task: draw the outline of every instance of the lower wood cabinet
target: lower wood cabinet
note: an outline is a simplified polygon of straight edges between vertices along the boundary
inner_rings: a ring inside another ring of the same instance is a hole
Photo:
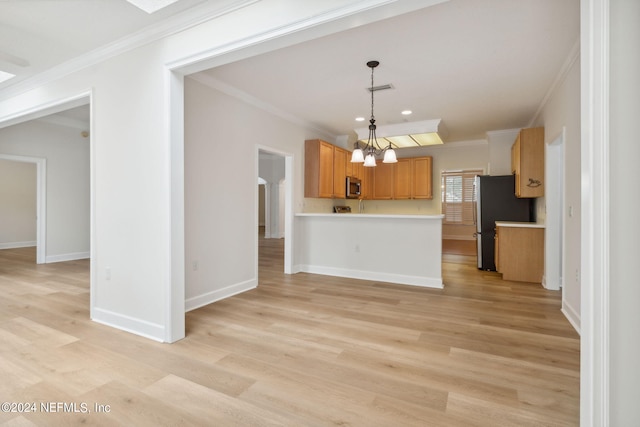
[[[495,240],[495,260],[497,271],[502,274],[504,280],[522,281],[526,282],[541,283],[544,272],[544,228],[537,226],[501,225],[497,222]]]

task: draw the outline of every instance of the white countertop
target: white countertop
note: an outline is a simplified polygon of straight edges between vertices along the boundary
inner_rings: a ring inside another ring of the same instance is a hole
[[[500,221],[496,221],[496,226],[502,227],[506,227],[529,228],[545,228],[545,225],[543,224],[531,222],[518,222]]]
[[[441,214],[437,215],[400,214],[375,214],[343,213],[298,213],[294,216],[307,217],[319,217],[352,218],[377,218],[400,219],[417,219],[438,220],[442,220],[445,216]]]

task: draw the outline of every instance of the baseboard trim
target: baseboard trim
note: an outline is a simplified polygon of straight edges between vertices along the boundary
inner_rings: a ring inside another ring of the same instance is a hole
[[[0,243],[0,250],[5,249],[11,249],[29,247],[33,247],[37,246],[37,242],[35,241],[26,241],[24,242],[14,242]]]
[[[580,336],[581,330],[580,325],[581,321],[579,313],[572,307],[563,300],[561,311]]]
[[[185,311],[191,311],[204,306],[241,293],[257,288],[257,279],[252,279],[247,281],[229,286],[222,289],[216,290],[194,297],[189,298],[185,300]]]
[[[92,308],[91,319],[95,322],[127,332],[147,338],[160,342],[165,342],[165,329],[162,325],[135,318],[99,308]]]
[[[444,286],[441,278],[424,277],[366,271],[307,265],[299,265],[300,271],[309,273],[357,279],[390,283],[424,287],[442,289]]]
[[[90,258],[90,252],[79,252],[75,253],[72,253],[56,255],[46,256],[45,263],[52,263],[70,261]]]

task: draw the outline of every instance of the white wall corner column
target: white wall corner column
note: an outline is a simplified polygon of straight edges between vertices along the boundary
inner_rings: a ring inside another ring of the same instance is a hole
[[[585,427],[609,425],[609,274],[609,172],[608,168],[609,156],[609,0],[581,0],[581,112],[582,136],[581,165],[582,175],[581,202],[582,215],[581,294],[581,387],[580,393],[581,425]]]

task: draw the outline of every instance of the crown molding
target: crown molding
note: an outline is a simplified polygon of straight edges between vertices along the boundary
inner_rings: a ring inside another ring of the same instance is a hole
[[[320,127],[295,115],[278,108],[251,95],[233,86],[223,82],[205,73],[197,73],[186,77],[198,82],[212,89],[216,90],[241,101],[256,108],[260,109],[310,131],[319,134],[328,139],[332,139],[337,136],[326,129]]]
[[[535,124],[543,110],[558,87],[563,83],[572,67],[580,55],[580,37],[578,37],[574,44],[554,81],[543,98],[536,112],[526,127],[530,128],[535,126]]]
[[[507,135],[508,136],[512,135],[515,137],[520,132],[521,128],[512,128],[514,129],[495,130],[486,132],[487,137],[491,138],[494,137],[498,137]]]

